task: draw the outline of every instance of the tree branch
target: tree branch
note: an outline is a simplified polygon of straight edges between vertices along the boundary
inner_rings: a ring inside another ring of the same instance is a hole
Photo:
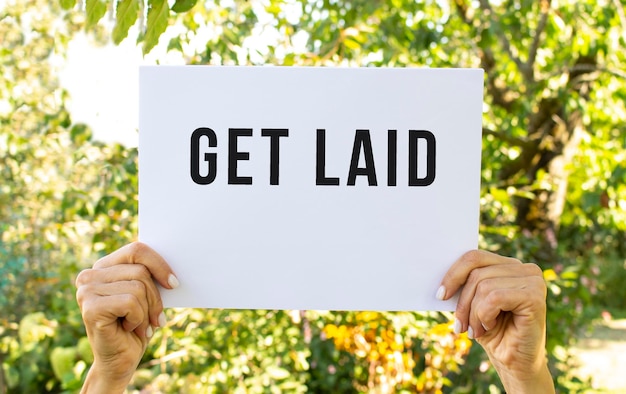
[[[588,73],[599,72],[606,73],[622,79],[626,80],[626,72],[616,69],[589,64],[577,64],[571,67],[567,66],[564,66],[556,70],[549,73],[543,74],[542,79],[546,80],[564,74],[576,74],[579,76],[584,73]]]
[[[496,63],[494,55],[490,47],[483,48],[479,46],[479,57],[481,61],[481,65],[487,76],[487,88],[492,98],[494,104],[508,111],[512,110],[514,102],[515,93],[506,87],[497,86],[494,71]],[[463,0],[456,0],[455,3],[458,14],[464,23],[471,29],[477,29],[474,25],[474,19],[475,15],[467,6]],[[480,33],[476,33],[475,36],[480,37]]]
[[[524,139],[511,136],[502,132],[493,130],[485,127],[483,127],[482,131],[483,135],[490,135],[502,141],[507,143],[512,146],[516,146],[524,148],[528,145],[528,141],[524,140]]]
[[[464,23],[471,27],[472,25],[472,18],[470,14],[469,16],[469,10],[467,6],[464,2],[463,0],[456,0],[455,3],[456,7],[459,12],[459,14]]]
[[[498,86],[496,82],[496,76],[494,76],[494,70],[496,62],[493,53],[490,48],[483,48],[480,52],[481,65],[484,69],[488,77],[487,80],[487,89],[491,96],[494,104],[508,111],[512,111],[516,95],[513,91],[505,86]]]
[[[626,14],[625,14],[623,5],[621,4],[619,0],[614,0],[613,2],[615,6],[620,19],[620,22],[622,25],[623,30],[626,31]]]
[[[547,24],[548,17],[550,6],[550,0],[542,0],[541,5],[541,17],[534,34],[533,40],[530,48],[526,65],[529,70],[531,74],[531,78],[534,80],[533,69],[534,71],[534,64],[539,46],[540,40],[541,35]]]
[[[616,69],[612,69],[605,67],[600,67],[596,65],[592,64],[577,64],[567,70],[570,74],[577,73],[579,74],[584,73],[588,73],[596,71],[605,72],[612,75],[626,80],[626,72],[621,71]]]
[[[175,359],[185,357],[189,353],[187,349],[182,349],[159,358],[150,360],[146,362],[141,364],[137,369],[142,369],[152,367],[156,365],[163,364]]]
[[[526,64],[522,62],[520,58],[513,53],[511,45],[508,39],[496,21],[492,19],[491,23],[496,25],[498,28],[498,36],[500,40],[502,46],[505,51],[517,66],[519,70],[522,74],[528,81],[532,81],[532,68],[529,69]],[[480,4],[481,8],[485,13],[487,17],[491,17],[494,13],[488,0],[480,0]]]

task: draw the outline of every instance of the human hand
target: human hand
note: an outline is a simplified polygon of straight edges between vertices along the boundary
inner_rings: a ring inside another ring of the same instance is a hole
[[[97,261],[92,268],[82,271],[76,278],[77,291],[76,295],[94,355],[94,362],[85,381],[82,392],[95,393],[104,392],[109,393],[124,392],[143,355],[155,328],[165,325],[162,302],[155,281],[168,290],[178,286],[178,280],[165,260],[147,245],[136,242],[125,246]]]
[[[455,314],[455,329],[457,333],[467,331],[470,338],[474,338],[485,350],[498,373],[508,393],[554,393],[554,385],[548,368],[545,347],[546,325],[546,287],[541,269],[536,264],[524,264],[516,259],[502,256],[485,251],[475,250],[467,253],[454,263],[442,280],[442,285],[437,293],[438,299],[449,299],[460,289],[460,294]]]

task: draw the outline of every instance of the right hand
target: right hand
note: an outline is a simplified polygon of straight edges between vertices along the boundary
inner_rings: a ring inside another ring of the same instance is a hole
[[[128,384],[143,355],[155,328],[165,325],[162,302],[155,281],[168,290],[178,286],[178,280],[165,260],[151,248],[144,244],[137,242],[125,246],[97,261],[92,268],[82,271],[76,278],[77,291],[76,296],[86,328],[87,335],[94,354],[94,362],[85,381],[83,392],[123,392]]]

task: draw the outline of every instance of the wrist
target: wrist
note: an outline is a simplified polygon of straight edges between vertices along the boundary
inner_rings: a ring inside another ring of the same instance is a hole
[[[507,394],[551,394],[555,393],[554,383],[546,361],[540,368],[531,373],[521,374],[516,376],[506,372],[500,373],[500,378]]]
[[[129,383],[132,376],[111,377],[101,371],[96,362],[94,362],[87,374],[81,390],[81,394],[109,394],[124,393]]]

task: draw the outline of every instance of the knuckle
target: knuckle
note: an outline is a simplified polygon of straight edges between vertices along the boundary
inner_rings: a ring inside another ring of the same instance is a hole
[[[137,297],[133,294],[128,293],[126,294],[121,295],[120,300],[120,305],[122,306],[124,310],[128,311],[132,311],[139,306],[139,301]]]
[[[481,255],[479,251],[480,250],[470,250],[463,255],[462,259],[472,266],[475,266],[481,259]]]
[[[97,320],[98,312],[99,314],[98,308],[95,307],[92,299],[87,299],[82,303],[82,307],[81,309],[82,315],[84,322],[88,324],[92,322]]]
[[[541,274],[541,276],[537,275],[532,277],[533,282],[531,282],[534,286],[536,290],[532,292],[535,294],[543,300],[547,299],[547,285]]]
[[[148,249],[147,245],[141,242],[137,241],[136,241],[127,245],[128,251],[129,253],[133,258],[140,255],[144,254],[147,250]]]
[[[100,258],[93,264],[92,268],[95,269],[99,268],[103,265],[106,260],[107,256],[105,256]]]
[[[155,304],[155,309],[157,313],[160,313],[164,310],[162,301],[160,297],[158,297]]]
[[[476,297],[482,297],[486,294],[488,294],[490,288],[489,284],[490,280],[484,280],[486,281],[481,281],[477,283],[475,293],[476,291]]]
[[[135,294],[142,295],[146,294],[147,290],[146,286],[144,282],[140,280],[131,280],[130,282],[130,286],[132,286],[133,293]]]
[[[149,279],[151,278],[151,274],[148,268],[145,266],[141,264],[137,264],[133,265],[133,268],[136,272],[136,277],[142,279]]]
[[[466,281],[467,284],[479,284],[480,276],[480,274],[479,269],[473,269],[469,274]]]
[[[503,295],[504,295],[502,290],[494,290],[486,293],[483,299],[486,305],[491,308],[494,308],[501,304],[503,300]]]
[[[76,299],[80,307],[84,304],[87,297],[87,294],[89,294],[88,286],[86,285],[82,285],[77,288],[76,293]]]
[[[154,297],[151,297],[150,301],[151,305],[151,309],[157,311],[159,314],[163,309],[163,303],[159,293],[155,291]]]
[[[543,271],[537,264],[533,263],[526,263],[525,265],[529,271],[532,275],[537,276],[543,277]]]
[[[470,309],[469,304],[467,304],[459,302],[457,305],[455,313],[458,316],[467,316],[469,313]]]
[[[93,270],[91,269],[84,269],[78,274],[75,280],[75,286],[78,288],[90,282],[91,282],[93,275]]]

